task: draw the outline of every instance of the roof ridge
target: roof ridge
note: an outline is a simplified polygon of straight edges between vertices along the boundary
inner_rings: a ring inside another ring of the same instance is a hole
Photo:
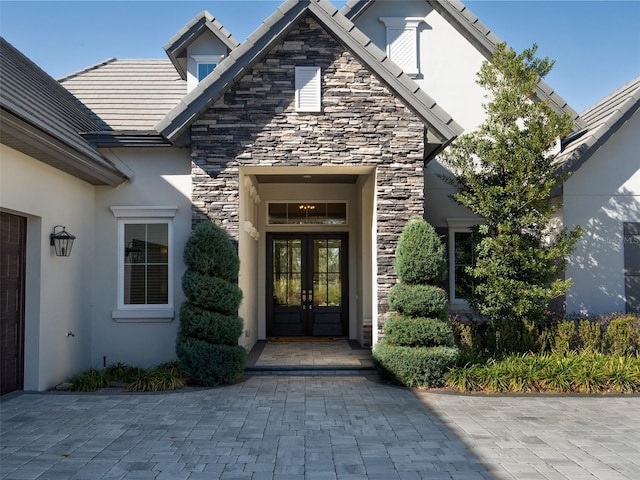
[[[119,59],[115,57],[110,57],[97,63],[76,71],[59,78],[56,80],[60,83],[75,77],[86,73],[89,71],[97,69],[102,67]]]

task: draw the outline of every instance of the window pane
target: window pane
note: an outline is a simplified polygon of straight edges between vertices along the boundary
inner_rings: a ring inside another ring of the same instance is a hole
[[[145,246],[146,240],[146,225],[142,224],[127,224],[125,227],[125,263],[144,263],[146,260],[146,250]]]
[[[314,275],[313,294],[313,306],[328,306],[328,295],[327,274],[323,273],[318,273]]]
[[[217,65],[216,63],[199,63],[198,66],[198,81],[201,81],[213,71]]]
[[[143,265],[125,265],[124,293],[125,293],[124,303],[129,305],[138,304],[145,304],[145,285],[146,267]]]
[[[280,240],[275,240],[273,244],[273,257],[274,261],[273,270],[273,299],[274,305],[285,306],[301,306],[301,282],[302,244],[300,239],[287,240],[284,239]]]
[[[342,302],[342,290],[341,275],[337,273],[328,273],[328,279],[327,288],[328,292],[327,296],[328,300],[327,302],[329,306],[341,306]]]
[[[162,263],[164,264],[168,263],[168,224],[149,224],[147,227],[147,263]]]
[[[287,204],[275,203],[270,203],[268,211],[268,224],[288,224],[287,209]]]
[[[168,304],[168,265],[151,265],[147,267],[147,304]]]

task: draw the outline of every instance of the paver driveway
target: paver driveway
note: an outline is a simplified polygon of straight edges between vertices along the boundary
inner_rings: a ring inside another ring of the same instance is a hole
[[[394,479],[398,478],[457,479],[638,479],[640,471],[640,397],[563,397],[551,396],[517,397],[470,396],[417,392],[381,383],[374,377],[259,377],[249,377],[234,385],[217,388],[153,394],[100,393],[96,394],[24,394],[3,400],[0,406],[2,446],[0,463],[1,479],[84,479],[134,479],[299,478],[318,479],[349,478]]]

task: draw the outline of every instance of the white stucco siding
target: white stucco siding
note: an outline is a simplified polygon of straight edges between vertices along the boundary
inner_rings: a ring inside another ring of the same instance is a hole
[[[46,390],[65,380],[69,375],[90,367],[91,323],[91,297],[90,293],[93,238],[93,221],[94,187],[87,183],[4,145],[0,145],[0,209],[27,218],[27,254],[25,310],[25,390]],[[56,257],[48,238],[55,225],[64,225],[76,238],[70,257]]]
[[[221,56],[226,58],[227,54],[227,48],[212,32],[205,32],[195,40],[187,49],[187,90],[191,91],[198,85],[197,70],[197,60],[202,56]]]
[[[573,286],[567,296],[567,311],[595,314],[625,310],[623,222],[640,222],[640,160],[639,156],[640,144],[637,133],[640,129],[640,115],[636,114],[567,181],[564,188],[564,204],[563,211],[566,228],[581,225],[586,231],[577,245],[567,267],[567,276],[572,278]]]
[[[378,48],[386,51],[386,26],[380,21],[380,17],[420,17],[425,19],[417,28],[418,36],[417,47],[420,74],[414,79],[423,90],[435,100],[437,104],[450,114],[456,122],[468,131],[476,128],[485,119],[482,104],[484,100],[484,92],[476,82],[476,75],[485,59],[472,44],[445,19],[426,2],[422,0],[404,0],[389,2],[377,2],[369,7],[364,13],[355,20],[355,25],[367,35]]]
[[[181,286],[181,279],[185,269],[182,258],[185,243],[191,231],[192,214],[191,207],[191,166],[188,149],[164,148],[113,149],[101,151],[107,157],[121,162],[133,172],[133,181],[115,188],[97,187],[95,206],[93,212],[95,220],[95,250],[93,258],[95,275],[93,279],[93,326],[92,363],[101,368],[106,360],[107,364],[121,362],[140,367],[150,367],[175,358],[175,342],[179,321],[179,310],[184,297]],[[173,222],[173,239],[171,256],[173,263],[173,307],[175,314],[174,319],[147,318],[141,319],[121,318],[115,319],[111,316],[117,309],[118,271],[118,220],[110,209],[115,206],[135,206],[139,207],[170,206],[178,207]]]

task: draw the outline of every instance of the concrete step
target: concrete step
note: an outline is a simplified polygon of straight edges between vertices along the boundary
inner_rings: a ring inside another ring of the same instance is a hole
[[[323,366],[313,365],[279,365],[257,366],[253,365],[245,368],[245,375],[250,376],[272,376],[276,375],[283,376],[342,376],[365,375],[376,375],[377,372],[374,366],[353,366],[355,365],[344,366],[322,365]]]

